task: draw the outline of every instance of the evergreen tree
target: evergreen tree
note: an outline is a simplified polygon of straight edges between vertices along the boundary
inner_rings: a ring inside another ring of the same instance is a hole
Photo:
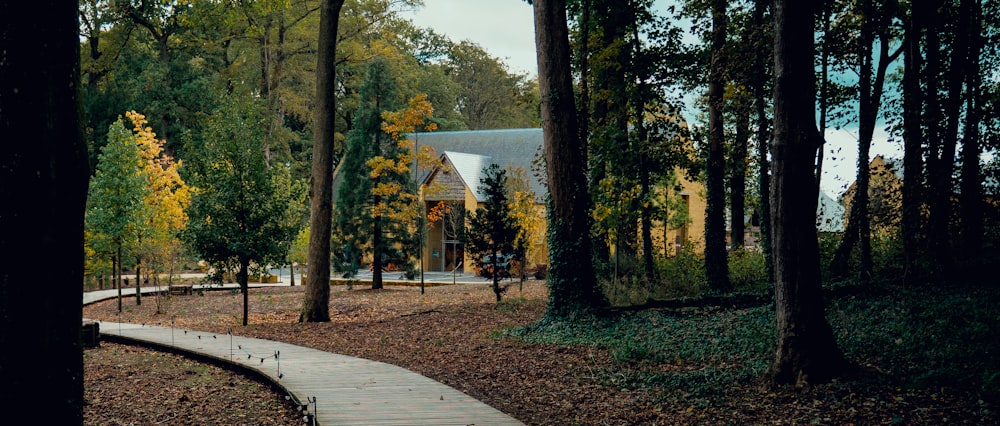
[[[476,209],[475,213],[468,217],[468,227],[465,234],[465,247],[479,265],[480,269],[487,271],[488,277],[492,279],[492,288],[499,303],[503,294],[507,287],[500,288],[499,283],[504,271],[509,271],[509,262],[513,259],[521,259],[516,245],[520,229],[512,213],[510,201],[506,193],[507,181],[506,171],[494,163],[483,169],[482,187],[486,200],[483,206]]]
[[[383,131],[382,122],[383,111],[394,111],[398,105],[398,90],[384,59],[376,59],[369,65],[367,77],[361,89],[361,104],[355,116],[352,130],[348,134],[347,148],[341,169],[344,178],[339,189],[336,213],[341,250],[335,250],[335,256],[343,256],[340,263],[349,265],[345,275],[352,275],[363,253],[371,253],[372,289],[382,288],[382,271],[392,265],[404,268],[407,274],[415,274],[410,257],[418,243],[411,229],[414,221],[408,220],[413,204],[417,201],[415,184],[409,170],[411,154],[409,146],[396,140]]]

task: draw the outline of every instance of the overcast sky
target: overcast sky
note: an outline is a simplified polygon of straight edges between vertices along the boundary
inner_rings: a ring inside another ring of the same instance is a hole
[[[404,12],[402,16],[413,21],[419,27],[431,28],[455,42],[467,40],[478,44],[493,56],[498,58],[507,64],[510,71],[535,77],[537,73],[532,7],[522,0],[424,0],[425,6],[413,12]],[[857,165],[857,129],[830,130],[826,132],[828,144],[824,160],[825,171],[821,184],[823,190],[836,199],[854,179]],[[900,144],[889,141],[885,133],[880,131],[876,133],[871,155],[881,154],[891,158],[902,158]],[[656,5],[663,7],[671,0],[655,0]],[[689,110],[686,115],[694,115]]]
[[[468,40],[479,45],[492,55],[504,61],[512,72],[527,74],[533,77],[537,75],[532,7],[522,0],[424,0],[425,6],[412,13],[403,13],[402,17],[411,19],[419,27],[431,28],[457,42]]]

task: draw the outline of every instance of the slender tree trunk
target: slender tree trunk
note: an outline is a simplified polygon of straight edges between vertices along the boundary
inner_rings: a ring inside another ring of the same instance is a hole
[[[774,135],[772,151],[775,175],[772,184],[772,240],[775,252],[775,295],[777,330],[775,357],[768,373],[771,383],[804,386],[829,380],[841,373],[845,363],[826,318],[822,293],[815,217],[817,197],[815,191],[815,160],[821,137],[815,123],[815,88],[813,29],[814,16],[813,3],[794,0],[775,0],[774,5],[775,40]]]
[[[922,58],[921,43],[923,27],[923,13],[927,6],[924,0],[913,0],[911,6],[911,15],[905,29],[904,40],[905,55],[904,60],[903,93],[903,132],[904,152],[903,165],[904,169],[902,193],[902,221],[901,225],[905,266],[908,272],[914,269],[921,255],[922,213],[921,215],[923,172],[923,131],[921,123],[923,108],[923,98],[921,90],[921,80]]]
[[[549,196],[549,227],[550,267],[548,280],[550,295],[547,315],[564,317],[606,306],[607,302],[598,288],[591,260],[589,197],[586,178],[586,145],[579,139],[574,102],[565,0],[535,0],[533,4],[544,148]]]
[[[942,272],[939,277],[943,280],[949,277],[955,258],[951,253],[952,243],[951,238],[952,200],[954,193],[952,182],[958,137],[958,130],[961,119],[962,90],[966,77],[968,46],[968,25],[954,25],[955,31],[947,77],[946,97],[943,105],[944,121],[945,125],[939,137],[939,154],[935,161],[936,165],[930,177],[932,192],[930,203],[930,237]],[[971,6],[970,1],[962,1],[958,9],[958,21],[967,24]]]
[[[115,282],[117,290],[117,305],[118,311],[120,314],[123,310],[122,293],[122,282],[121,259],[121,245],[119,242],[117,249],[113,266],[115,273]]]
[[[765,58],[770,57],[768,47],[769,43],[765,40],[764,31],[765,22],[764,17],[769,0],[755,0],[753,16],[755,27],[753,34],[755,41],[757,54],[753,62],[754,76],[753,86],[755,101],[755,112],[757,124],[756,138],[759,163],[758,180],[758,186],[760,193],[760,201],[759,220],[761,236],[760,246],[765,257],[766,270],[770,281],[774,279],[773,266],[773,258],[771,246],[770,225],[771,200],[770,191],[769,148],[771,137],[768,124],[765,86],[768,75],[765,70]]]
[[[141,271],[142,260],[141,257],[136,257],[136,274],[135,278],[136,284],[136,305],[139,306],[141,305]]]
[[[705,267],[708,284],[712,289],[719,291],[728,291],[731,287],[728,275],[728,265],[725,235],[725,195],[724,180],[725,166],[723,148],[724,138],[723,115],[723,104],[726,66],[725,45],[727,21],[726,12],[728,2],[724,0],[712,0],[712,43],[711,74],[709,84],[709,146],[706,189],[707,195],[705,234]]]
[[[83,424],[83,352],[80,336],[82,309],[80,287],[84,279],[84,217],[88,178],[88,152],[81,133],[80,106],[80,41],[77,3],[44,0],[40,2],[1,2],[0,12],[0,134],[0,200],[0,245],[5,253],[0,258],[0,356],[0,376],[6,393],[0,400],[0,410],[13,424],[18,413],[35,418],[36,422],[66,425]]]
[[[941,107],[940,85],[942,76],[942,66],[940,33],[943,28],[936,11],[943,7],[943,0],[929,0],[925,12],[926,38],[926,44],[922,51],[926,55],[924,84],[922,88],[925,98],[925,109],[921,116],[924,120],[926,132],[924,138],[927,147],[925,151],[927,172],[925,185],[927,192],[924,199],[928,208],[926,228],[928,259],[934,259],[928,263],[932,279],[937,280],[945,278],[943,272],[944,266],[947,262],[947,238],[946,223],[942,223],[941,216],[942,210],[935,192],[942,189],[938,186],[941,174],[941,148],[943,141],[942,123],[944,118]]]
[[[833,1],[825,0],[822,2],[823,36],[823,41],[821,51],[820,68],[819,109],[819,128],[822,138],[820,147],[817,151],[816,166],[816,172],[817,196],[821,193],[821,187],[822,169],[825,152],[825,132],[827,128],[827,122],[829,111],[829,51],[830,25]]]
[[[243,301],[242,314],[242,326],[248,326],[248,281],[249,259],[240,259],[240,268],[238,272],[237,279],[240,286]]]
[[[290,263],[290,286],[294,287],[295,285],[295,266],[293,262],[291,265]]]
[[[982,235],[984,231],[982,180],[980,165],[981,146],[979,129],[981,113],[980,104],[981,100],[981,67],[979,58],[983,47],[981,3],[977,0],[962,0],[970,3],[969,21],[970,47],[968,58],[966,120],[961,154],[962,160],[960,191],[960,211],[962,228],[961,233],[962,247],[966,255],[975,255],[982,249]]]
[[[871,243],[871,219],[869,210],[871,170],[869,157],[883,92],[885,78],[888,67],[901,53],[901,49],[893,53],[889,52],[890,43],[887,25],[881,17],[886,11],[877,11],[870,0],[865,0],[862,4],[862,15],[864,20],[859,41],[859,88],[860,98],[858,115],[859,119],[859,129],[858,150],[859,154],[856,184],[846,231],[831,266],[834,276],[842,277],[846,275],[849,255],[855,244],[858,244],[860,259],[858,273],[861,280],[866,281],[870,279],[873,271],[873,265]],[[879,57],[877,65],[873,63],[872,54],[873,46],[876,36],[878,37]]]
[[[373,216],[373,232],[372,236],[373,242],[372,280],[372,289],[383,289],[383,282],[382,269],[383,267],[382,256],[385,251],[383,245],[384,243],[382,233],[382,219],[380,215]],[[376,199],[375,204],[380,203]]]
[[[336,103],[335,76],[335,48],[340,12],[345,0],[322,0],[320,7],[320,28],[316,77],[317,94],[315,112],[315,126],[310,201],[311,212],[308,258],[309,270],[300,322],[329,322],[330,270],[330,243],[332,226],[333,164],[334,160]]]
[[[746,183],[747,157],[749,134],[749,116],[750,112],[744,100],[740,99],[736,116],[736,130],[733,143],[730,182],[730,231],[731,247],[735,250],[742,249],[745,245],[745,205]]]

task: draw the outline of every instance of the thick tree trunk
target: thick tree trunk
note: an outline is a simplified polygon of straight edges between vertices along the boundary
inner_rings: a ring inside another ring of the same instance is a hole
[[[830,327],[825,318],[819,264],[819,254],[815,221],[816,203],[814,162],[821,137],[815,125],[815,88],[812,3],[793,0],[776,0],[774,4],[775,43],[774,136],[772,149],[774,173],[772,184],[772,238],[775,256],[775,294],[777,329],[777,342],[774,359],[768,373],[771,383],[804,386],[828,380],[838,375],[845,364]]]
[[[731,287],[728,275],[728,265],[725,232],[725,196],[724,179],[725,167],[723,147],[724,140],[723,107],[726,62],[725,51],[726,27],[727,23],[726,12],[728,2],[724,0],[712,0],[712,45],[711,74],[709,84],[709,146],[706,189],[707,197],[705,235],[705,267],[708,284],[712,289],[719,291],[728,291]]]
[[[316,75],[317,92],[315,114],[315,127],[310,198],[310,235],[308,256],[309,273],[305,284],[306,288],[300,322],[329,322],[330,270],[330,244],[332,225],[333,172],[336,106],[335,74],[335,49],[340,11],[345,0],[323,0],[320,7],[321,14],[318,47],[318,59]]]
[[[598,288],[591,260],[589,197],[585,172],[586,162],[586,147],[579,138],[573,94],[565,0],[535,0],[533,4],[544,146],[549,194],[549,228],[550,266],[548,282],[550,290],[548,314],[552,316],[568,316],[606,306],[607,302]]]
[[[0,400],[0,411],[12,418],[19,412],[44,423],[70,425],[83,423],[83,354],[80,335],[82,316],[80,289],[84,279],[83,231],[88,177],[88,153],[82,137],[79,106],[80,54],[78,3],[44,0],[40,3],[0,2],[0,96],[0,176],[0,236],[0,246],[5,250],[0,259],[0,356],[0,375],[6,393]],[[45,11],[44,19],[39,19],[38,11]]]

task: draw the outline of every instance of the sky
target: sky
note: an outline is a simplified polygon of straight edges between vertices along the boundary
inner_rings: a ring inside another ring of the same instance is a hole
[[[401,14],[404,19],[410,19],[419,27],[431,28],[455,42],[470,41],[477,44],[492,55],[507,64],[509,71],[535,77],[537,73],[532,7],[523,0],[424,0],[424,7]],[[824,171],[821,181],[821,189],[836,200],[855,178],[857,166],[857,128],[845,128],[838,130],[829,129],[826,133],[827,145],[824,155]],[[871,153],[872,158],[879,153],[890,158],[902,158],[901,144],[890,141],[886,133],[880,129],[875,135]],[[663,8],[670,0],[656,0],[655,4]],[[693,122],[694,112],[689,112],[688,122]]]

